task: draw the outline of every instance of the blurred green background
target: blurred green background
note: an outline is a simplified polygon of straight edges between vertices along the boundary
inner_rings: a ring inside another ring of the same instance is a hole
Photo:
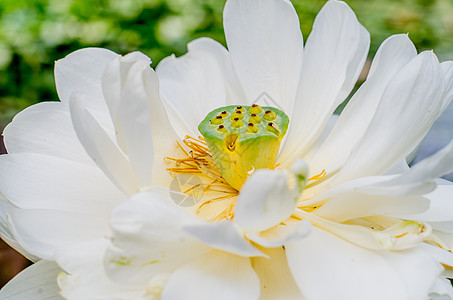
[[[140,50],[152,58],[154,66],[164,57],[173,53],[180,55],[186,52],[186,44],[197,37],[209,36],[225,44],[222,23],[222,12],[225,0],[70,0],[0,0],[0,129],[7,124],[18,111],[34,103],[46,100],[57,100],[53,76],[53,62],[78,49],[91,46],[104,47],[123,54],[136,50]],[[391,34],[408,32],[419,50],[434,49],[441,59],[453,59],[453,0],[350,0],[346,2],[353,8],[362,24],[370,31],[372,38],[370,57],[372,57],[380,43]],[[301,27],[305,38],[308,36],[315,16],[326,0],[293,0],[301,21]]]

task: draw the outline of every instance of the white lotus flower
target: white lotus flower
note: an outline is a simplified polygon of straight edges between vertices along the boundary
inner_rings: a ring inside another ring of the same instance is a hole
[[[79,50],[56,63],[56,83],[61,102],[40,103],[21,112],[3,132],[9,154],[0,156],[0,233],[3,239],[37,263],[22,272],[0,291],[0,299],[194,299],[294,300],[305,299],[436,299],[453,296],[453,289],[446,278],[453,264],[452,185],[436,178],[453,170],[453,144],[409,169],[405,159],[416,149],[432,124],[453,99],[453,62],[439,63],[432,51],[418,54],[406,34],[389,37],[378,50],[366,82],[360,87],[337,120],[331,114],[350,93],[366,59],[370,38],[346,3],[329,0],[318,16],[304,48],[298,18],[289,0],[228,0],[223,14],[228,51],[215,41],[203,38],[190,43],[186,56],[166,58],[153,72],[145,55],[135,52],[123,57],[107,50],[94,48]],[[271,124],[250,121],[256,128],[244,134],[242,116],[251,117],[252,103],[258,117],[266,119],[260,107],[269,106]],[[205,139],[199,138],[197,127],[208,114],[214,116],[225,109],[228,119],[206,120]],[[185,175],[190,177],[184,188],[171,188]],[[289,116],[289,127],[284,139],[284,113]],[[212,148],[223,139],[226,147]],[[278,152],[280,140],[282,144],[277,161],[272,159]],[[230,114],[242,115],[231,121]],[[187,200],[198,200],[187,206]]]

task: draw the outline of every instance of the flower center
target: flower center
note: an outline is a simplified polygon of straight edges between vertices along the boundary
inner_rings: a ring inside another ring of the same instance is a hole
[[[189,196],[189,206],[200,219],[212,222],[234,218],[234,209],[240,189],[247,178],[254,170],[262,168],[274,168],[281,140],[286,132],[289,121],[287,115],[275,108],[269,107],[263,107],[255,104],[251,106],[229,106],[219,108],[209,113],[199,126],[199,131],[205,136],[196,138],[188,136],[181,143],[177,142],[183,156],[177,158],[169,157],[164,158],[173,165],[167,169],[178,184],[175,190]],[[177,204],[181,205],[179,198],[174,200]]]
[[[278,153],[281,141],[287,130],[289,122],[289,118],[284,112],[272,107],[264,107],[254,104],[251,106],[239,106],[233,105],[219,108],[210,112],[198,127],[206,142],[216,165],[222,176],[234,189],[240,190],[250,173],[257,169],[266,168],[274,168]]]

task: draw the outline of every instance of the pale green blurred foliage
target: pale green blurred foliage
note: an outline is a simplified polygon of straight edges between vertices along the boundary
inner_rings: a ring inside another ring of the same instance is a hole
[[[53,76],[53,62],[78,49],[91,46],[104,47],[122,54],[138,50],[143,52],[152,58],[154,67],[164,57],[171,54],[182,55],[186,50],[187,42],[202,36],[212,37],[225,45],[222,22],[223,0],[36,0],[0,0],[0,128],[10,121],[14,114],[33,103],[46,100],[57,100]],[[372,39],[370,58],[385,38],[394,33],[409,33],[419,50],[434,49],[441,59],[453,59],[453,0],[348,0],[347,3],[353,8],[362,24],[370,31]],[[301,21],[301,26],[305,40],[310,32],[314,18],[326,0],[293,0]]]

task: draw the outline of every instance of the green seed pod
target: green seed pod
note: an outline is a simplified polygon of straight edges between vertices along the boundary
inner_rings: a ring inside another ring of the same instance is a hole
[[[254,169],[269,168],[273,168],[278,154],[281,141],[287,130],[289,122],[288,116],[283,112],[273,107],[247,106],[238,106],[233,105],[219,108],[210,112],[202,122],[198,126],[199,131],[203,135],[215,162],[223,177],[232,187],[239,190],[246,180],[248,176],[248,171]],[[268,115],[273,116],[272,122],[261,122],[261,119],[265,119],[266,111],[270,111]],[[223,124],[213,124],[211,120],[216,119],[220,114]],[[242,120],[251,120],[246,127]],[[234,118],[226,118],[222,115],[232,116],[236,114]],[[237,117],[239,110],[242,118]],[[260,109],[259,113],[255,112]]]

